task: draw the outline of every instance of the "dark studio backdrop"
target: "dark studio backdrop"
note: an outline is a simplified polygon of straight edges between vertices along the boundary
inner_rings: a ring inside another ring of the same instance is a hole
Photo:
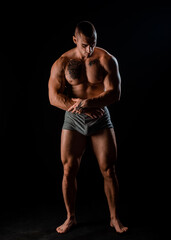
[[[52,64],[63,53],[73,47],[72,37],[76,23],[82,20],[88,20],[94,22],[98,35],[97,46],[104,48],[116,57],[119,63],[122,85],[122,96],[120,102],[109,107],[116,134],[118,147],[118,159],[117,168],[120,187],[120,201],[125,211],[125,216],[129,219],[135,217],[139,220],[144,220],[147,216],[155,221],[158,214],[162,214],[167,195],[166,189],[168,160],[167,149],[168,116],[169,110],[168,105],[167,84],[170,72],[169,68],[170,46],[171,36],[169,29],[171,23],[170,6],[160,5],[149,6],[140,2],[135,5],[125,5],[121,3],[107,1],[103,3],[91,1],[86,2],[79,5],[42,3],[38,5],[27,3],[4,6],[3,32],[2,55],[3,65],[1,79],[2,112],[1,116],[2,122],[1,127],[1,190],[1,212],[24,208],[31,208],[38,205],[49,205],[62,204],[61,184],[62,178],[62,167],[60,159],[60,137],[63,120],[64,112],[54,107],[50,106],[48,98],[48,80]],[[88,144],[78,176],[78,205],[90,205],[96,202],[101,203],[105,202],[103,191],[103,180],[98,168],[96,160]]]

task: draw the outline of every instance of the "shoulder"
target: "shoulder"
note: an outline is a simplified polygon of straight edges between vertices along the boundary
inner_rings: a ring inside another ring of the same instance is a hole
[[[69,59],[65,56],[63,55],[61,56],[53,63],[52,68],[64,67],[68,60]]]
[[[118,64],[118,62],[116,58],[116,57],[111,54],[106,50],[102,48],[96,47],[96,53],[99,58],[101,63],[107,64],[109,63]]]
[[[64,53],[54,62],[52,66],[52,70],[55,69],[53,70],[57,69],[60,70],[64,70],[67,64],[72,57],[73,59],[73,57],[75,53],[74,49],[72,49]]]
[[[96,52],[99,57],[100,62],[101,64],[106,70],[112,68],[118,68],[118,62],[115,56],[114,56],[104,49],[102,48],[96,48]]]

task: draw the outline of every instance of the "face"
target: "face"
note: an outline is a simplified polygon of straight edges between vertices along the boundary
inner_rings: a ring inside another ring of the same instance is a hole
[[[91,38],[89,38],[82,34],[77,34],[76,38],[74,35],[73,40],[74,42],[77,46],[77,48],[79,52],[83,58],[88,58],[93,54],[95,46],[96,46],[96,36]]]

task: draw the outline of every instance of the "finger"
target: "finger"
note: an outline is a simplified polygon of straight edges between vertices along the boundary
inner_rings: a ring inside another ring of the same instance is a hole
[[[97,110],[96,113],[100,115],[98,116],[101,116],[105,113],[103,111]]]
[[[67,111],[72,111],[75,105],[74,103]]]
[[[100,109],[95,110],[102,113],[104,113],[104,110],[99,108]]]
[[[97,110],[93,112],[93,114],[99,117],[100,116],[102,116],[102,113],[99,111]]]
[[[71,111],[77,107],[77,103],[75,103],[67,110],[70,111]]]
[[[70,111],[69,112],[73,110],[73,107],[71,107],[66,111]]]
[[[82,114],[81,113],[83,112],[83,109],[81,107],[78,111],[78,113]]]
[[[103,115],[103,113],[101,113],[100,112],[99,117],[102,117]]]
[[[75,108],[70,112],[74,113],[77,112],[76,108]]]
[[[70,110],[70,112],[72,112],[76,111],[76,106],[74,104]]]
[[[77,102],[81,99],[78,98],[71,98],[72,101]]]
[[[93,116],[90,114],[86,113],[86,115],[93,119]]]
[[[96,114],[92,114],[93,119],[97,118],[98,116]]]

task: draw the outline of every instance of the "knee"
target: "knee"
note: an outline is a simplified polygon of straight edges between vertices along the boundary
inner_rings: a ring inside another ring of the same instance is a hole
[[[71,179],[76,177],[79,167],[78,163],[73,162],[73,163],[67,161],[64,163],[63,164],[64,177],[68,179]]]
[[[110,180],[114,179],[115,175],[115,166],[113,166],[103,169],[101,169],[101,170],[103,176],[106,180]]]

